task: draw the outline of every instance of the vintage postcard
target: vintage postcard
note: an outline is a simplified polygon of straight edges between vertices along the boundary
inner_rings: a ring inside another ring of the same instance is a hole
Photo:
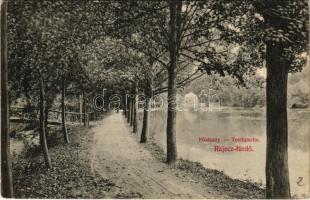
[[[310,71],[309,48],[309,1],[302,0],[127,0],[1,0],[1,196],[5,198],[42,199],[300,199],[310,198]]]

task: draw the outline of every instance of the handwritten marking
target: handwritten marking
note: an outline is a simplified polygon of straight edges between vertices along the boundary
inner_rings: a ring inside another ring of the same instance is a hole
[[[300,186],[304,186],[305,184],[303,182],[303,177],[298,177],[297,181],[297,185]]]

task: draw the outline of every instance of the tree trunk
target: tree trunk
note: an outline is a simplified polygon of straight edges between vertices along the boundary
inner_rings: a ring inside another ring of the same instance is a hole
[[[39,105],[40,113],[40,144],[43,152],[46,165],[47,168],[51,168],[51,160],[49,156],[47,144],[46,137],[45,125],[44,116],[45,103],[44,100],[44,91],[43,80],[44,79],[40,78],[40,107]]]
[[[130,123],[130,119],[131,113],[130,114],[131,109],[130,104],[130,96],[127,95],[126,99],[127,97],[127,122]]]
[[[79,96],[80,100],[80,109],[79,107],[80,113],[79,117],[80,121],[80,125],[82,125],[83,119],[83,96],[81,95]]]
[[[288,133],[287,110],[287,90],[288,68],[287,63],[282,62],[281,59],[284,55],[283,47],[279,44],[272,45],[268,43],[266,52],[267,58],[267,100],[267,144],[266,167],[266,198],[291,198],[290,191],[289,174],[288,165]]]
[[[87,128],[89,128],[89,126],[90,122],[89,124],[90,118],[90,114],[88,112],[86,116],[87,120]]]
[[[127,115],[127,108],[126,95],[123,95],[122,99],[122,103],[123,113],[126,118]]]
[[[168,99],[167,128],[167,161],[168,163],[172,163],[176,161],[177,157],[176,137],[176,119],[177,115],[176,106],[176,96],[175,79],[174,72],[169,72],[168,91]]]
[[[65,83],[65,79],[63,76],[62,81],[62,96],[61,105],[62,113],[61,111],[62,119],[62,129],[64,138],[64,142],[67,143],[69,143],[69,140],[67,131],[66,122],[66,115],[65,111],[66,113],[65,106],[65,92],[66,88]]]
[[[12,168],[12,164],[10,152],[9,124],[9,108],[8,85],[8,73],[7,50],[7,1],[3,0],[1,4],[1,193],[3,197],[8,198],[13,198],[13,189]]]
[[[82,97],[83,101],[83,124],[85,128],[86,126],[86,122],[87,124],[86,119],[86,101],[85,94],[84,91],[82,96],[84,97]]]
[[[146,95],[145,94],[146,99],[143,115],[143,121],[142,130],[141,134],[140,143],[146,143],[148,141],[149,129],[150,114],[149,112],[150,106],[150,102],[151,98]]]
[[[167,131],[167,163],[174,163],[177,159],[176,135],[176,117],[177,113],[176,108],[176,73],[178,49],[178,34],[180,27],[179,28],[181,8],[182,2],[179,0],[177,1],[169,1],[170,13],[170,40],[169,45],[170,61],[170,65],[168,69],[168,96]]]
[[[44,121],[45,125],[46,137],[48,138],[49,137],[48,126],[48,120],[49,110],[50,106],[48,105],[46,105],[46,108],[44,112],[44,119],[45,123]]]
[[[131,101],[130,102],[130,126],[133,126],[134,110],[134,98],[130,97]]]
[[[134,107],[133,111],[134,113],[133,122],[133,133],[137,133],[138,123],[138,90],[136,86],[135,91],[134,102],[133,109]]]

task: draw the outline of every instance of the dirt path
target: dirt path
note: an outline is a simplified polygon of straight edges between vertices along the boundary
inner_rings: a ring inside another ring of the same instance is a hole
[[[92,130],[95,132],[95,143],[93,146],[93,150],[92,169],[97,171],[103,178],[111,179],[116,185],[120,187],[120,191],[127,197],[160,198],[219,198],[213,195],[198,183],[189,182],[175,175],[171,169],[164,163],[162,163],[157,160],[132,136],[123,116],[121,113],[113,113],[107,117]]]

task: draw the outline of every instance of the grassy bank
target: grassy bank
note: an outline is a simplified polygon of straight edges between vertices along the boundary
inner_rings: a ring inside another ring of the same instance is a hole
[[[60,131],[52,128],[49,140],[49,150],[53,165],[51,169],[46,169],[45,166],[42,154],[37,146],[32,147],[24,150],[22,154],[14,157],[13,168],[15,195],[16,198],[105,198],[109,198],[108,194],[115,186],[112,181],[103,179],[91,170],[90,156],[91,146],[93,142],[93,134],[90,130],[80,126],[72,126],[68,129],[70,140],[70,144],[64,144],[62,135]]]
[[[256,183],[234,179],[226,175],[221,171],[205,168],[202,164],[198,162],[194,162],[187,160],[179,159],[175,165],[169,166],[174,170],[176,175],[189,180],[193,180],[201,183],[209,188],[214,188],[214,190],[224,194],[229,198],[248,199],[260,199],[264,197],[265,190],[261,186]],[[153,141],[148,142],[150,143],[144,145],[156,158],[162,162],[165,162],[166,158],[165,152],[163,150],[158,144]]]

